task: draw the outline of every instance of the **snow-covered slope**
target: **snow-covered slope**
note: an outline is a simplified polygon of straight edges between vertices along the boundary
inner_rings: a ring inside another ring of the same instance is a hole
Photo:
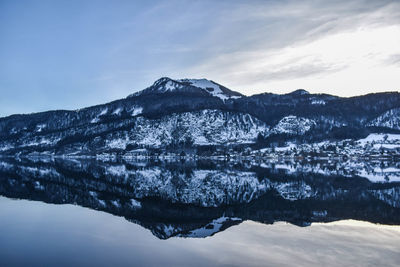
[[[232,91],[212,81],[205,79],[181,79],[180,82],[186,83],[191,85],[205,90],[210,94],[223,100],[225,100],[231,98],[240,98],[241,96],[240,94]]]
[[[279,134],[281,133],[297,135],[302,135],[309,131],[312,127],[316,125],[315,121],[306,118],[298,117],[292,115],[284,117],[278,123],[272,130],[273,133]]]
[[[389,110],[376,118],[369,123],[368,122],[368,126],[386,127],[389,128],[400,130],[400,108],[397,108]]]
[[[370,134],[365,138],[357,140],[358,143],[362,145],[371,144],[391,144],[389,143],[399,144],[400,142],[400,134],[389,134],[377,133],[374,133]]]
[[[54,148],[65,144],[71,147],[68,151],[60,152],[69,154],[84,153],[91,151],[123,150],[127,149],[128,145],[149,147],[153,148],[171,146],[212,145],[235,144],[247,144],[256,142],[257,137],[260,133],[266,137],[269,133],[269,126],[251,115],[217,110],[201,110],[203,111],[192,112],[176,113],[156,119],[150,119],[143,116],[139,116],[131,117],[127,120],[107,124],[91,123],[89,127],[74,129],[67,129],[63,132],[59,133],[50,132],[39,135],[28,135],[13,142],[7,141],[0,141],[0,151],[6,151],[16,149],[34,149],[40,148],[51,152]],[[86,138],[83,136],[92,136],[94,135],[98,137]]]
[[[141,117],[137,117],[135,121],[135,127],[129,130],[111,133],[105,137],[106,145],[111,148],[116,148],[125,149],[128,144],[136,144],[155,147],[159,147],[174,144],[178,145],[181,144],[208,145],[227,144],[234,143],[238,144],[249,143],[254,143],[259,133],[267,135],[269,131],[268,125],[253,117],[247,114],[240,114],[215,110],[202,110],[204,111],[179,113],[166,116],[159,119],[151,120]]]

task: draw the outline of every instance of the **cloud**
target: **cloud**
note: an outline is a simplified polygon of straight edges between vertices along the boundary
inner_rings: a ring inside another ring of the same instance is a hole
[[[261,72],[255,75],[260,79],[269,81],[276,80],[296,79],[310,76],[314,76],[323,74],[325,75],[331,72],[338,71],[342,69],[333,65],[315,64],[302,64],[300,65],[296,65],[292,66],[284,67],[280,69],[276,70]]]
[[[327,89],[333,85],[338,86],[335,92],[341,95],[361,94],[368,91],[371,84],[377,84],[383,76],[379,76],[383,68],[379,63],[390,54],[400,53],[400,25],[399,21],[400,9],[400,4],[392,1],[333,1],[326,5],[319,1],[293,2],[289,1],[284,4],[277,4],[266,11],[259,6],[246,6],[242,14],[233,21],[240,21],[243,29],[247,22],[258,27],[252,29],[243,36],[230,39],[238,46],[235,50],[233,45],[226,49],[218,49],[187,70],[193,76],[203,76],[208,77],[239,90],[246,94],[261,92],[272,85],[284,88],[306,88],[311,85],[311,91]],[[386,80],[391,82],[393,86],[399,79],[391,68],[384,76]],[[220,32],[227,27],[221,24],[220,28],[214,29],[214,35],[228,39],[227,35]],[[332,74],[339,78],[342,84],[336,82],[332,83]],[[358,90],[365,87],[360,91],[345,89],[350,86],[357,85]],[[310,82],[312,78],[319,79],[317,87],[315,82]],[[246,39],[255,42],[248,45]],[[255,91],[255,86],[263,86]],[[234,18],[235,10],[230,13]],[[380,84],[387,87],[387,82]],[[256,23],[259,19],[264,23]],[[247,18],[244,14],[251,14]]]

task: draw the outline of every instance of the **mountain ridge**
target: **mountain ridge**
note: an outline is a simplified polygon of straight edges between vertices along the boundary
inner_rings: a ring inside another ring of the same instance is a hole
[[[17,113],[4,116],[0,117],[0,120],[16,116],[27,116],[39,114],[43,114],[53,112],[79,112],[86,109],[91,108],[99,107],[118,102],[137,96],[139,96],[148,89],[153,87],[154,85],[158,85],[160,81],[173,81],[177,82],[199,80],[205,80],[227,89],[235,95],[239,96],[243,96],[244,98],[248,98],[266,96],[278,97],[291,96],[300,96],[317,97],[321,97],[333,99],[356,99],[362,97],[372,96],[391,95],[400,95],[400,91],[387,91],[383,92],[371,93],[360,95],[345,97],[323,93],[311,93],[304,89],[296,89],[291,92],[281,94],[269,92],[265,92],[248,95],[244,95],[239,92],[229,89],[211,80],[208,80],[204,78],[198,79],[187,78],[181,79],[174,79],[167,77],[162,77],[154,82],[152,85],[144,89],[140,90],[125,97],[101,104],[97,104],[86,107],[74,109],[57,109],[44,111],[25,113]]]
[[[80,150],[86,153],[94,153],[116,149],[107,145],[123,139],[126,144],[119,149],[126,149],[127,145],[155,147],[214,145],[241,145],[262,142],[267,145],[272,142],[280,141],[312,142],[324,140],[342,140],[348,138],[365,138],[369,133],[380,132],[395,133],[400,132],[400,93],[396,92],[378,93],[355,97],[347,98],[323,94],[311,94],[301,88],[291,93],[282,95],[269,93],[250,96],[242,95],[212,81],[204,79],[186,79],[174,80],[164,76],[147,88],[122,99],[103,104],[75,110],[58,110],[29,114],[17,114],[0,118],[0,153],[14,154],[19,152],[46,151],[57,154]],[[141,142],[151,133],[153,140],[146,143]]]

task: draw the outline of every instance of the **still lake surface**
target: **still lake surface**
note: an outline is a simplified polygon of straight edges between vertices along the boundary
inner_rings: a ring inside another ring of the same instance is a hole
[[[290,162],[268,163],[264,162],[158,161],[137,162],[52,159],[21,159],[1,158],[0,163],[0,266],[256,266],[397,266],[400,261],[400,172],[398,163],[388,162],[363,163],[323,162]]]

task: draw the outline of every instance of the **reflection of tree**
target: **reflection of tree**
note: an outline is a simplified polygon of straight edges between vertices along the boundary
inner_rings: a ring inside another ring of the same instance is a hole
[[[181,118],[178,118],[176,122],[175,126],[171,132],[171,138],[172,138],[170,146],[174,148],[181,147],[190,147],[194,144],[194,139],[191,134],[187,126],[184,125]]]

